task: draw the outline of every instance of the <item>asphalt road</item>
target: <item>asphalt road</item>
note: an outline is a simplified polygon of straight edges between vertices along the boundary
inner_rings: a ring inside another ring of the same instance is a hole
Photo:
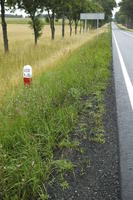
[[[113,55],[114,77],[115,81],[116,97],[117,110],[118,120],[119,139],[120,157],[120,163],[121,185],[121,194],[122,200],[133,200],[133,33],[121,30],[113,23],[112,22],[113,36],[112,42],[113,44]]]

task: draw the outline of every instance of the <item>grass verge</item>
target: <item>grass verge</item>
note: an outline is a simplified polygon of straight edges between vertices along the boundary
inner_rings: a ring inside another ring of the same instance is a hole
[[[130,31],[133,32],[133,29],[130,29],[125,26],[121,24],[117,24],[118,27],[122,30]]]
[[[29,200],[38,199],[42,200],[48,198],[46,186],[48,184],[53,171],[57,171],[60,175],[67,171],[73,171],[75,166],[70,162],[61,158],[57,160],[54,153],[59,151],[65,144],[65,148],[71,146],[71,148],[75,148],[75,144],[71,144],[71,140],[69,143],[69,135],[72,131],[78,122],[79,112],[83,109],[82,104],[82,96],[94,95],[98,103],[99,107],[98,112],[94,114],[95,126],[95,133],[102,128],[102,117],[104,113],[103,104],[103,93],[107,85],[107,81],[110,74],[109,68],[111,57],[110,45],[111,39],[110,34],[105,33],[92,41],[87,43],[80,48],[69,55],[60,62],[56,64],[56,67],[48,70],[37,79],[33,83],[31,88],[21,88],[16,91],[16,95],[12,98],[9,97],[3,104],[0,109],[0,193],[0,199],[9,200]],[[102,136],[100,134],[100,139],[97,134],[93,140],[103,142]],[[67,182],[63,181],[61,183],[63,190],[68,187]],[[92,102],[88,100],[87,106],[92,107]]]

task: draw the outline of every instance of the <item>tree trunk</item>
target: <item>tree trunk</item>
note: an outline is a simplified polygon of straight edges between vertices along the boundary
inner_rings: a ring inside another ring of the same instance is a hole
[[[72,24],[70,22],[70,36],[72,36]]]
[[[72,20],[70,18],[69,20],[70,32],[70,36],[72,36]]]
[[[34,27],[34,36],[35,46],[36,46],[38,41],[37,34],[36,27]]]
[[[82,32],[82,28],[81,19],[80,22],[80,35]]]
[[[51,31],[52,38],[51,36],[52,41],[53,40],[55,39],[55,26],[54,21],[55,15],[53,11],[50,21]]]
[[[62,36],[64,39],[65,33],[65,16],[63,14],[62,23]]]
[[[38,41],[37,32],[35,21],[35,19],[36,18],[32,17],[33,28],[34,32],[34,36],[35,46],[36,46]]]
[[[78,22],[79,21],[75,20],[75,35],[77,35],[77,32]]]
[[[7,25],[5,19],[5,0],[1,0],[0,2],[1,6],[1,15],[2,25],[3,35],[4,47],[6,54],[9,50],[8,43],[7,28]]]
[[[85,33],[85,21],[84,19],[83,26],[83,33]]]

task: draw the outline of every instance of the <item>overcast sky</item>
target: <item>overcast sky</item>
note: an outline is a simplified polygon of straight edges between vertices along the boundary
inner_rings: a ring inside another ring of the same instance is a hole
[[[120,8],[118,7],[116,8],[114,8],[113,13],[113,18],[115,14],[117,12],[118,12]],[[116,0],[117,5],[121,0]]]

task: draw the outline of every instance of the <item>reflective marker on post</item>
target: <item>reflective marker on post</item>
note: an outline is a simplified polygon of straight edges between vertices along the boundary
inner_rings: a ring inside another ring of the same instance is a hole
[[[30,65],[26,65],[25,67],[24,65],[23,71],[24,85],[26,86],[30,86],[30,85],[32,81],[32,67]]]

